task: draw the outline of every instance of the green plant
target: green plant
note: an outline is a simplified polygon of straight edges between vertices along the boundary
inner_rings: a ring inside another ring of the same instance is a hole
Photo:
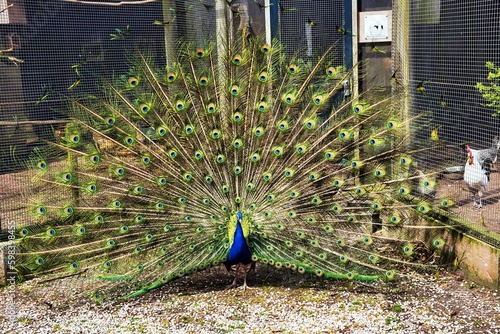
[[[500,68],[496,67],[494,63],[487,61],[485,65],[489,71],[487,79],[490,83],[486,84],[479,82],[476,84],[476,87],[479,91],[485,100],[489,102],[484,105],[490,107],[494,109],[493,117],[497,117],[500,116]]]

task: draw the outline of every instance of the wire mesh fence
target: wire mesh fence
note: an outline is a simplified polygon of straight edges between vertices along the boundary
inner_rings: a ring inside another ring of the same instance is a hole
[[[411,95],[411,113],[427,115],[426,122],[413,134],[416,140],[431,143],[435,142],[444,143],[440,148],[423,159],[428,162],[438,162],[456,167],[456,173],[445,174],[440,182],[443,193],[448,193],[456,199],[456,205],[453,211],[473,223],[500,233],[498,194],[500,190],[500,178],[496,164],[492,165],[489,183],[486,190],[485,205],[478,210],[472,206],[471,193],[463,179],[464,166],[467,160],[464,148],[466,144],[475,149],[484,149],[492,147],[493,139],[500,134],[500,119],[495,115],[495,110],[487,105],[488,101],[484,98],[477,87],[478,82],[489,85],[486,63],[490,62],[500,65],[500,45],[497,40],[500,33],[500,4],[496,1],[412,1],[407,9],[409,28],[408,51],[406,55],[409,66],[409,83]]]
[[[4,186],[0,193],[0,218],[3,226],[10,218],[27,225],[29,220],[22,208],[22,194],[27,178],[24,162],[35,148],[55,139],[66,123],[68,112],[67,98],[84,92],[99,94],[98,76],[125,75],[129,69],[131,55],[135,48],[149,49],[159,67],[168,63],[169,52],[187,41],[202,45],[209,40],[215,41],[218,37],[217,26],[218,10],[230,11],[226,19],[234,34],[241,34],[244,28],[251,34],[265,34],[265,1],[249,0],[224,1],[222,10],[215,0],[128,1],[0,0],[0,130],[0,177]],[[396,76],[409,84],[411,95],[409,107],[413,114],[427,113],[426,123],[414,134],[416,140],[429,141],[434,131],[449,148],[432,158],[462,166],[465,162],[460,145],[467,143],[478,148],[488,147],[495,135],[500,135],[499,122],[476,87],[477,82],[488,82],[486,62],[500,63],[500,44],[496,42],[500,34],[500,4],[496,0],[456,2],[457,1],[412,1],[408,5],[394,4],[394,24],[399,26],[393,38],[393,71]],[[314,58],[336,43],[332,58],[334,66],[346,64],[345,40],[350,37],[346,21],[345,0],[292,1],[283,0],[269,2],[279,19],[277,35],[288,53]],[[484,212],[471,209],[469,197],[459,179],[451,180],[453,192],[458,198],[456,211],[474,222],[486,221],[486,227],[498,232],[498,173],[491,173],[492,181]]]

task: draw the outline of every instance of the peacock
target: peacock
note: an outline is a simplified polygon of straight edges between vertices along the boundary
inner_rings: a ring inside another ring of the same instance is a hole
[[[404,89],[391,94],[377,91],[353,97],[344,96],[345,83],[354,71],[335,64],[331,48],[318,57],[290,53],[277,41],[267,42],[262,37],[246,37],[223,48],[213,42],[200,46],[187,42],[180,45],[175,61],[158,66],[152,53],[142,50],[130,51],[128,70],[99,78],[99,92],[71,96],[68,100],[69,119],[67,124],[56,132],[57,140],[35,150],[26,163],[31,172],[30,185],[26,190],[26,207],[35,223],[17,230],[17,270],[21,278],[41,277],[46,281],[77,274],[92,277],[92,284],[83,292],[96,302],[115,297],[128,298],[139,296],[179,278],[222,264],[235,275],[231,287],[236,287],[239,278],[247,288],[247,275],[257,264],[328,279],[371,281],[390,281],[413,272],[433,268],[445,243],[440,228],[425,228],[421,222],[438,208],[442,211],[452,204],[451,200],[432,197],[415,191],[415,187],[433,190],[436,185],[435,171],[415,175],[416,154],[426,150],[410,141],[409,129],[415,118],[403,114]]]

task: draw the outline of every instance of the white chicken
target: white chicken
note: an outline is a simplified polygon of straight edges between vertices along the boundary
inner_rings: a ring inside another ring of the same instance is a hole
[[[487,150],[477,150],[471,149],[468,145],[464,145],[467,153],[467,160],[464,171],[464,180],[472,194],[473,205],[479,208],[482,208],[482,197],[488,186],[491,172],[491,165],[496,158],[497,157],[486,153]]]

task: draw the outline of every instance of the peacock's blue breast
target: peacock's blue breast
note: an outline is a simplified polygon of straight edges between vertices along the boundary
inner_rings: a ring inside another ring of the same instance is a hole
[[[248,264],[252,262],[252,255],[245,238],[243,232],[240,222],[237,222],[235,231],[234,240],[230,248],[227,261],[229,265],[233,265],[239,263]]]

